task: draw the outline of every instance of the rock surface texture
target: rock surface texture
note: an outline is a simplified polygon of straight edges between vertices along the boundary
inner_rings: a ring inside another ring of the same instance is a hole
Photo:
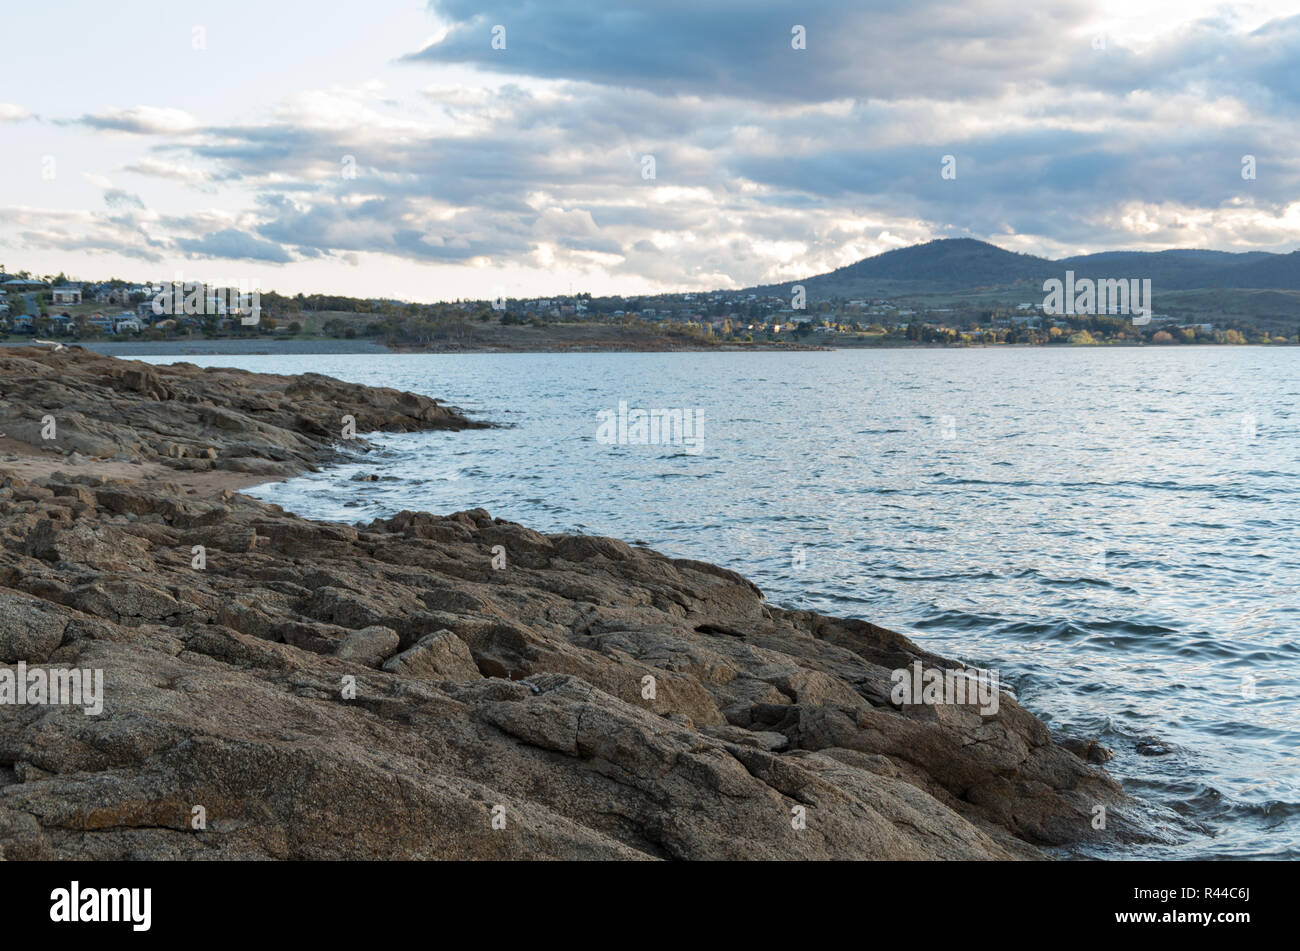
[[[228,471],[276,478],[295,474],[333,457],[349,416],[357,433],[479,428],[485,426],[432,399],[392,389],[366,387],[315,374],[290,377],[222,368],[202,369],[187,363],[159,366],[101,356],[82,350],[60,353],[34,348],[0,350],[0,434],[45,450],[86,459],[157,463],[182,472]],[[54,419],[54,437],[49,436],[48,419]]]
[[[177,488],[104,478],[90,466],[32,481],[0,470],[0,664],[103,670],[103,711],[93,716],[71,706],[0,704],[0,854],[7,858],[167,859],[171,858],[998,859],[1042,857],[1041,847],[1116,835],[1127,800],[1106,772],[1056,744],[1045,725],[1004,693],[995,715],[971,706],[893,704],[891,672],[919,661],[926,669],[959,667],[874,624],[773,607],[739,574],[603,538],[540,534],[476,510],[445,516],[407,512],[362,527],[309,521],[236,493],[208,500]],[[298,469],[327,460],[338,417],[354,414],[358,431],[475,425],[432,400],[325,380],[141,366],[88,355],[25,352],[0,356],[0,425],[12,438],[26,421],[76,413],[82,455],[131,453],[184,461],[264,461]],[[1092,828],[1097,805],[1113,809],[1109,833]]]

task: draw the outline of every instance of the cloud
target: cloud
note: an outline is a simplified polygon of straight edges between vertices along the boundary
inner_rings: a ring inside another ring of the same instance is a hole
[[[147,232],[142,222],[135,220],[129,215],[111,215],[88,211],[61,211],[23,207],[0,208],[0,220],[13,229],[18,239],[24,247],[37,250],[51,250],[66,254],[109,253],[154,264],[163,260],[166,243],[155,240]]]
[[[193,185],[206,184],[211,178],[210,174],[200,169],[180,163],[169,162],[153,158],[145,157],[132,164],[123,166],[122,170],[145,176],[171,180]]]
[[[104,200],[109,207],[116,208],[133,208],[144,209],[145,205],[142,199],[136,194],[118,188],[111,188],[105,191]]]
[[[575,80],[662,93],[802,102],[854,98],[987,94],[1033,76],[1051,72],[1067,54],[1063,50],[1087,24],[1091,4],[1070,0],[1030,8],[991,0],[883,0],[858,6],[835,0],[811,0],[794,6],[737,0],[701,4],[698,0],[634,0],[596,9],[584,0],[557,0],[543,5],[524,0],[502,0],[486,15],[475,0],[434,0],[429,8],[450,26],[438,39],[408,57],[417,62],[467,64],[494,73]],[[493,48],[495,27],[505,28],[505,49]],[[803,48],[797,50],[795,30],[802,30]]]
[[[188,113],[179,109],[138,106],[128,109],[114,109],[98,114],[86,114],[76,121],[80,124],[96,130],[146,135],[163,135],[185,133],[198,127],[198,121]]]
[[[359,133],[336,123],[299,124],[293,109],[278,109],[262,124],[198,128],[154,146],[178,159],[146,158],[127,169],[185,181],[199,162],[210,180],[251,192],[254,201],[237,215],[240,221],[166,222],[176,247],[190,253],[276,262],[369,253],[409,262],[579,269],[676,286],[764,283],[839,266],[906,242],[961,235],[1027,242],[1023,250],[1072,250],[1091,241],[1135,246],[1158,234],[1183,242],[1224,238],[1238,244],[1266,236],[1269,246],[1285,245],[1289,198],[1300,185],[1300,164],[1279,149],[1286,123],[1233,99],[1208,100],[1190,93],[1111,95],[1089,91],[1059,102],[1051,88],[1001,91],[985,99],[799,103],[714,99],[568,81],[533,90],[511,83],[464,96],[439,93],[430,99],[455,112],[457,123],[381,122]],[[1240,152],[1256,148],[1268,180],[1246,183],[1240,176]],[[1198,211],[1202,225],[1175,229],[1168,219]],[[950,153],[956,159],[957,179],[941,178],[941,159]],[[654,156],[655,178],[643,178],[644,156]],[[1148,208],[1144,219],[1125,209]]]
[[[701,4],[698,0],[633,0],[594,10],[586,0],[558,0],[542,5],[526,0],[502,0],[486,15],[477,0],[432,0],[430,9],[449,25],[438,37],[407,57],[412,62],[467,65],[494,74],[592,83],[614,89],[638,89],[662,94],[788,103],[982,99],[1038,85],[1061,90],[1104,90],[1117,96],[1131,90],[1205,89],[1211,93],[1265,97],[1290,106],[1300,105],[1300,15],[1274,19],[1251,31],[1241,31],[1220,17],[1172,19],[1156,39],[1139,45],[1121,36],[1098,35],[1098,5],[1084,0],[1068,0],[1029,7],[992,0],[884,0],[855,6],[836,0],[812,0],[793,6],[736,0]],[[495,28],[504,28],[505,49],[492,46]],[[802,29],[805,49],[794,49],[795,29]]]
[[[322,253],[341,251],[385,253],[415,261],[468,261],[478,258],[501,260],[527,254],[532,247],[527,238],[526,225],[510,213],[445,213],[432,202],[399,195],[358,201],[317,201],[305,206],[285,198],[266,202],[265,210],[271,216],[258,230],[267,239],[305,251],[312,250]]]
[[[31,113],[23,107],[13,104],[0,102],[0,122],[20,121],[32,117]]]
[[[1064,66],[1051,76],[1054,86],[1099,90],[1120,95],[1132,90],[1166,91],[1194,89],[1207,100],[1230,95],[1255,102],[1260,109],[1293,111],[1300,103],[1300,72],[1295,67],[1300,58],[1300,14],[1273,20],[1249,32],[1235,31],[1219,19],[1196,20],[1146,46],[1140,53],[1119,45],[1109,45],[1095,57],[1096,70],[1085,74],[1070,71]]]
[[[1148,19],[1147,35],[1117,31],[1098,43],[1102,6],[1090,0],[1012,6],[991,0],[887,0],[859,5],[816,0],[793,7],[727,0],[636,0],[596,9],[579,0],[503,0],[488,17],[471,0],[440,0],[430,5],[444,29],[405,59],[407,97],[378,82],[306,90],[230,114],[255,117],[235,123],[203,122],[185,111],[144,106],[96,111],[64,124],[152,138],[114,142],[143,154],[116,158],[118,170],[142,176],[130,192],[92,175],[111,211],[66,224],[69,243],[80,228],[91,246],[121,240],[128,249],[284,264],[308,259],[592,274],[633,286],[701,287],[766,283],[830,269],[911,242],[966,234],[1045,255],[1162,244],[1288,250],[1296,246],[1300,163],[1292,145],[1300,95],[1300,16],[1253,22],[1250,30],[1225,17]],[[220,197],[222,212],[145,213],[161,195],[185,209],[170,181]],[[506,27],[506,49],[492,49],[492,27]],[[795,25],[806,28],[807,50],[790,46]],[[1241,177],[1247,154],[1258,164],[1257,179]],[[948,155],[956,161],[956,178],[940,175]]]
[[[215,233],[195,238],[178,238],[175,243],[178,248],[195,257],[204,257],[259,261],[280,264],[291,262],[294,258],[281,246],[233,228],[227,228]]]

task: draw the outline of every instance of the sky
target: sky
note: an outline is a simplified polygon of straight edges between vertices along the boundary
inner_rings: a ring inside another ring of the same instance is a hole
[[[1203,248],[1291,252],[1300,244],[1300,0],[1222,3],[1199,0],[951,0],[765,3],[760,0],[478,1],[122,0],[52,0],[7,7],[0,67],[0,267],[88,279],[245,281],[264,290],[434,301],[591,292],[598,295],[741,287],[814,275],[890,249],[944,237],[973,237],[1049,258],[1117,249]]]

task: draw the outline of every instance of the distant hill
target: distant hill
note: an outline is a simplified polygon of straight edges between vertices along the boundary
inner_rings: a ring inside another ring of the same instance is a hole
[[[974,238],[937,240],[876,255],[827,273],[750,290],[785,295],[793,283],[803,283],[811,299],[905,296],[916,294],[939,294],[1036,284],[1072,269],[1078,278],[1151,278],[1154,292],[1211,288],[1300,290],[1300,252],[1285,254],[1174,249],[1156,252],[1111,251],[1056,260],[1012,252]]]
[[[1072,268],[1078,277],[1131,277],[1150,278],[1154,286],[1166,290],[1182,290],[1221,287],[1263,289],[1300,289],[1300,257],[1259,252],[1236,253],[1202,250],[1167,250],[1158,252],[1109,252],[1063,259],[1055,264],[1058,269]]]
[[[1245,287],[1263,289],[1300,290],[1300,250],[1289,254],[1264,254],[1260,259],[1241,264],[1220,273],[1216,283],[1224,287]]]
[[[1010,284],[1043,278],[1057,269],[1053,262],[1036,256],[1007,251],[994,245],[973,239],[943,239],[883,253],[827,273],[799,281],[816,297],[880,296],[886,294],[940,292]],[[760,288],[775,293],[787,293],[792,282]]]

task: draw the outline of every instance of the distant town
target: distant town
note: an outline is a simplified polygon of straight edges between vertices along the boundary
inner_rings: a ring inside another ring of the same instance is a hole
[[[583,293],[551,297],[465,301],[424,304],[394,300],[261,292],[255,311],[232,289],[194,284],[189,307],[157,307],[160,286],[121,280],[77,281],[63,274],[39,276],[22,271],[0,274],[0,334],[10,342],[31,338],[71,342],[105,340],[179,341],[233,337],[366,339],[389,347],[446,350],[489,349],[676,349],[728,347],[792,347],[1167,344],[1300,344],[1300,327],[1262,327],[1240,319],[1208,321],[1157,313],[1145,317],[1047,314],[1041,301],[973,302],[952,298],[939,303],[877,297],[802,300],[802,285],[791,284],[789,294],[777,295],[769,289],[604,297]]]

